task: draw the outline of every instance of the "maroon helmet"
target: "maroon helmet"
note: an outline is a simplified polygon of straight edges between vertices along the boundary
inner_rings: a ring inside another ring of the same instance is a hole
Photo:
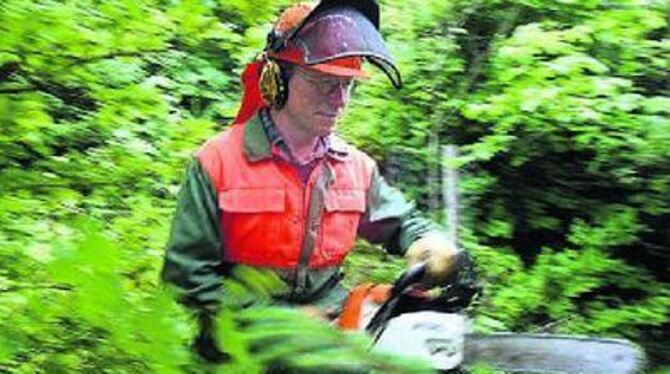
[[[401,76],[378,30],[379,26],[379,6],[375,0],[322,0],[297,26],[283,32],[275,29],[269,34],[266,49],[268,56],[307,66],[312,66],[349,58],[364,58],[382,70],[388,76],[394,87],[400,88],[402,84]]]

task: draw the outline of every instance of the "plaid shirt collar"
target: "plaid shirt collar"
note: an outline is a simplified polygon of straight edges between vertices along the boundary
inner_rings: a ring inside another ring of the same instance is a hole
[[[306,161],[299,162],[295,158],[271,117],[267,107],[259,111],[260,122],[270,145],[271,153],[289,162],[299,166],[307,165],[326,156],[328,156],[340,161],[344,159],[348,153],[345,143],[331,133],[329,136],[319,138],[314,149]]]

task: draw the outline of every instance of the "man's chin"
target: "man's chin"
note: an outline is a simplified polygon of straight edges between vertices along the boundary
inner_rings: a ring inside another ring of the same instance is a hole
[[[327,135],[333,132],[336,128],[339,117],[337,116],[331,116],[319,115],[317,114],[315,119],[317,124],[316,128],[321,134],[319,135],[323,136]]]

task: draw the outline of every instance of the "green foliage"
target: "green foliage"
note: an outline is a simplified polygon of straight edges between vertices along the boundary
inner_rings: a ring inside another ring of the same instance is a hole
[[[392,282],[402,271],[405,265],[405,261],[397,257],[389,255],[383,251],[378,246],[374,246],[361,240],[356,247],[354,254],[348,257],[345,263],[346,273],[347,274],[343,281],[348,288],[365,282],[384,283]]]
[[[310,372],[355,373],[364,372],[381,373],[432,372],[425,363],[381,355],[370,352],[370,338],[361,334],[346,334],[332,327],[324,326],[321,321],[307,318],[299,311],[283,308],[248,308],[240,311],[229,318],[247,327],[238,329],[240,343],[235,346],[246,347],[255,353],[250,357],[247,350],[235,351],[234,361],[229,368],[240,365],[251,372],[267,367],[284,369],[290,372]],[[220,332],[225,338],[229,337],[231,329],[236,331],[234,323],[221,321],[226,328]]]
[[[131,262],[123,261],[122,250],[100,235],[100,227],[82,223],[85,235],[71,240],[64,240],[54,244],[50,258],[42,263],[32,263],[31,273],[26,273],[1,294],[7,317],[0,326],[3,336],[9,338],[11,350],[3,359],[0,367],[11,372],[72,372],[114,370],[129,372],[180,372],[191,358],[187,346],[192,330],[184,312],[173,303],[172,296],[154,286],[140,288],[124,275]]]
[[[474,309],[477,330],[543,331],[627,337],[644,346],[661,373],[668,366],[668,290],[670,197],[670,81],[666,70],[670,54],[667,2],[608,1],[382,0],[382,30],[403,74],[405,88],[395,93],[379,72],[358,85],[340,134],[378,158],[385,174],[433,214],[439,215],[440,144],[459,144],[461,152],[462,244],[477,256],[485,292]],[[273,281],[258,274],[242,274],[233,286],[239,293],[220,317],[220,331],[232,342],[233,364],[213,369],[193,360],[188,345],[194,331],[188,318],[156,284],[170,217],[185,162],[195,149],[233,117],[240,95],[238,76],[244,64],[257,55],[277,10],[294,1],[49,1],[5,0],[0,6],[0,314],[0,372],[175,372],[190,371],[259,372],[272,365],[308,368],[323,367],[324,352],[337,372],[346,369],[335,362],[351,361],[375,372],[416,372],[364,354],[365,337],[345,337],[293,312],[261,304],[244,312],[234,303],[272,288]],[[361,243],[358,254],[349,258],[347,283],[390,281],[404,265]],[[282,361],[285,349],[305,354]],[[286,333],[304,327],[307,339]]]
[[[103,236],[101,227],[85,221],[77,223],[83,233],[83,237],[57,243],[49,260],[32,267],[36,274],[20,283],[2,277],[2,310],[7,318],[0,325],[2,336],[0,368],[9,372],[79,372],[100,371],[123,372],[197,372],[211,369],[217,372],[259,373],[270,367],[280,367],[291,371],[320,369],[338,373],[346,371],[392,373],[417,372],[428,372],[424,364],[376,354],[369,351],[370,337],[347,334],[316,319],[306,318],[302,312],[270,305],[271,296],[281,291],[282,282],[272,273],[264,273],[253,269],[237,268],[233,278],[226,280],[227,297],[218,318],[221,341],[225,341],[233,360],[214,369],[196,359],[190,352],[190,342],[195,328],[184,310],[177,306],[169,293],[155,285],[139,284],[127,275],[136,265],[125,258],[127,251]]]
[[[425,207],[438,209],[441,193],[439,144],[459,144],[460,150],[463,246],[477,255],[486,293],[477,306],[476,328],[487,331],[513,330],[550,331],[628,337],[646,346],[653,360],[666,363],[668,338],[667,281],[670,209],[668,101],[668,4],[663,2],[637,3],[625,1],[555,2],[551,1],[405,2],[385,12],[391,48],[397,54],[406,85],[397,95],[375,77],[357,90],[358,96],[342,132],[383,160],[381,168]]]

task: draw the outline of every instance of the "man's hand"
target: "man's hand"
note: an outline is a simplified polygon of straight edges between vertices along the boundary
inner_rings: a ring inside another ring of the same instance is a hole
[[[303,306],[298,309],[300,310],[308,316],[312,318],[327,321],[329,320],[327,312],[320,308],[310,305],[306,305],[308,306]]]
[[[445,283],[449,277],[456,269],[458,249],[452,244],[441,234],[437,232],[433,232],[428,234],[411,244],[406,253],[406,257],[410,267],[419,262],[426,262],[426,273],[422,281],[422,286],[426,288],[431,288]]]

